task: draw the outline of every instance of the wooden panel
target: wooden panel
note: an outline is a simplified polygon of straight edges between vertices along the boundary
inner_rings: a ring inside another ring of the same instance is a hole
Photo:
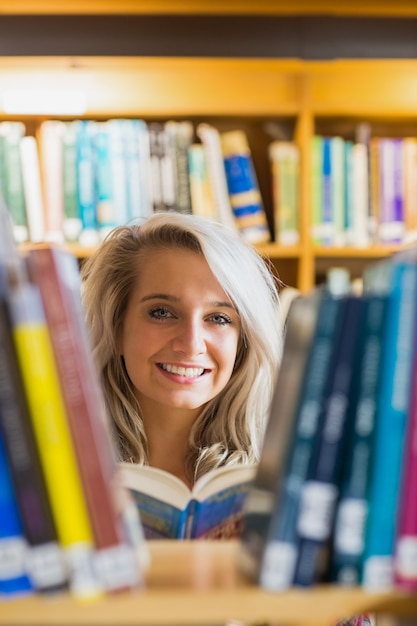
[[[299,110],[299,96],[302,67],[301,62],[295,61],[240,59],[202,59],[107,57],[66,58],[62,57],[0,57],[0,81],[3,91],[9,88],[58,89],[80,89],[85,96],[87,103],[86,115],[94,116],[129,115],[133,116],[220,115],[295,115]]]
[[[399,0],[392,2],[385,0],[368,0],[364,3],[359,0],[342,1],[336,2],[332,0],[317,0],[313,2],[306,0],[293,0],[289,2],[285,0],[208,0],[200,1],[190,0],[56,0],[7,0],[0,3],[0,14],[121,14],[127,13],[138,14],[211,14],[225,15],[229,14],[242,15],[246,14],[259,15],[263,14],[280,15],[291,15],[304,14],[317,15],[321,14],[334,15],[347,15],[398,16],[417,15],[417,8],[415,0]]]

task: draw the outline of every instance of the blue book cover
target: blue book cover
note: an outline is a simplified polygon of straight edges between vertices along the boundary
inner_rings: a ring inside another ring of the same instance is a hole
[[[410,393],[417,300],[417,265],[412,252],[410,256],[400,255],[389,262],[384,263],[381,267],[385,268],[389,300],[384,338],[384,352],[378,408],[372,471],[373,477],[370,492],[365,548],[363,558],[362,585],[372,590],[387,590],[393,587],[393,561],[396,530],[396,518],[398,509]]]
[[[343,318],[344,299],[336,297],[324,290],[320,305],[317,323],[311,345],[308,351],[308,359],[295,414],[293,432],[291,436],[281,480],[275,482],[276,498],[267,535],[265,549],[260,570],[260,583],[264,588],[275,591],[287,588],[292,584],[295,570],[298,548],[297,522],[303,485],[307,477],[312,457],[320,430],[320,421],[327,379],[332,362],[332,357]]]
[[[332,152],[331,148],[332,144],[332,137],[324,137],[322,147],[323,151],[322,170],[322,210],[321,233],[321,237],[323,245],[332,245],[334,242],[334,209],[333,200],[332,177],[333,168],[332,159]]]
[[[319,416],[319,430],[316,443],[312,452],[305,482],[302,487],[297,522],[297,532],[298,536],[297,555],[293,584],[297,586],[309,586],[320,581],[328,565],[330,543],[342,472],[348,422],[348,408],[354,368],[354,358],[360,324],[363,299],[352,295],[341,298],[342,314],[340,333],[334,340],[334,347]]]
[[[348,410],[350,415],[348,418],[349,430],[346,446],[345,460],[336,515],[331,564],[331,581],[350,586],[359,584],[362,558],[364,547],[369,491],[372,474],[372,458],[376,423],[377,405],[383,359],[383,337],[388,299],[386,295],[377,293],[368,293],[363,296],[363,307],[360,324],[361,328],[357,343],[353,378]]]
[[[26,570],[27,547],[20,516],[17,506],[10,471],[7,460],[3,439],[0,433],[0,596],[10,596],[30,593],[33,589]]]
[[[141,466],[129,463],[121,463],[120,474],[123,485],[129,489],[138,508],[146,539],[221,539],[238,537],[241,531],[244,502],[255,474],[255,465],[226,466],[213,470],[197,480],[192,490],[180,479],[160,469],[148,466]]]

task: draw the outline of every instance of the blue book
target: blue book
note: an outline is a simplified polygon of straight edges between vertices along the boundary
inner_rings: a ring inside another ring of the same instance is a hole
[[[380,591],[393,588],[393,568],[397,510],[398,510],[410,394],[417,307],[417,267],[414,250],[409,253],[402,253],[390,260],[381,263],[380,268],[387,285],[389,301],[384,336],[384,352],[378,408],[372,471],[373,478],[369,496],[369,510],[366,531],[366,540],[363,558],[362,585],[369,589]]]
[[[344,299],[336,297],[326,290],[322,295],[317,321],[308,355],[306,368],[295,412],[293,429],[287,448],[287,452],[281,479],[275,482],[276,497],[267,534],[265,548],[260,569],[259,581],[261,586],[272,591],[283,590],[292,584],[297,560],[298,546],[297,522],[303,486],[307,477],[312,457],[320,430],[320,421],[327,379],[332,362],[332,357],[343,318]]]
[[[244,502],[254,477],[256,465],[227,466],[218,468],[209,472],[196,481],[192,490],[180,479],[169,473],[157,468],[126,463],[121,463],[120,474],[123,485],[129,489],[138,508],[146,539],[218,539],[235,538],[240,535],[242,524],[242,514]]]
[[[341,478],[348,423],[348,407],[355,362],[354,358],[360,326],[360,319],[363,300],[353,295],[341,297],[341,327],[339,335],[334,338],[334,345],[323,398],[318,418],[319,424],[317,440],[311,455],[306,479],[302,487],[297,522],[297,557],[293,585],[306,587],[321,581],[328,565],[330,543]]]
[[[26,570],[27,546],[19,513],[16,502],[10,471],[7,461],[3,438],[0,434],[0,597],[31,593],[33,589]]]
[[[97,244],[99,240],[97,226],[96,203],[95,177],[94,168],[94,146],[95,122],[87,120],[81,120],[79,126],[77,136],[77,177],[78,183],[77,194],[79,210],[79,214],[82,226],[79,238],[80,244],[88,246],[92,246]]]
[[[332,137],[324,137],[322,147],[323,151],[322,170],[322,207],[321,236],[322,243],[325,245],[332,245],[334,242],[334,211],[333,200],[332,177],[333,168],[332,161]]]
[[[377,406],[383,358],[383,340],[388,299],[386,294],[376,293],[366,293],[363,297],[363,308],[360,322],[361,328],[357,344],[352,385],[348,410],[349,414],[348,420],[349,430],[346,446],[345,459],[336,514],[331,565],[331,581],[349,586],[359,585],[362,559],[364,549],[369,490],[372,476],[372,459],[376,424]]]

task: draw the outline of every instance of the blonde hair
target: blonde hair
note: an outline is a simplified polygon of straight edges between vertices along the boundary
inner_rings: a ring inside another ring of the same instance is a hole
[[[258,461],[273,388],[277,376],[282,347],[279,301],[276,280],[259,254],[236,233],[220,224],[198,216],[175,213],[156,213],[142,223],[118,227],[112,231],[98,249],[82,266],[83,298],[87,322],[108,410],[113,422],[119,459],[143,464],[147,463],[147,441],[138,401],[118,350],[127,305],[140,268],[137,257],[159,247],[172,249],[183,248],[203,255],[214,275],[235,306],[241,321],[241,334],[234,371],[227,384],[220,394],[204,406],[190,433],[187,470],[193,480],[218,465],[254,462]]]

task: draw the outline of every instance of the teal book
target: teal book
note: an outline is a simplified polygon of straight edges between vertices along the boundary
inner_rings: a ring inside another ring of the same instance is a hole
[[[323,291],[317,288],[308,296],[299,297],[292,301],[287,317],[282,362],[271,404],[260,460],[255,479],[245,503],[243,527],[238,558],[240,570],[257,583],[263,567],[262,562],[266,538],[274,512],[276,485],[280,483],[286,454],[296,416],[297,405],[303,384],[310,346],[315,332]]]
[[[255,465],[224,466],[209,472],[196,481],[192,490],[177,477],[160,469],[148,466],[141,466],[124,462],[120,466],[120,478],[123,485],[128,488],[138,508],[146,539],[227,539],[239,537],[241,530],[243,505],[255,473]]]
[[[342,323],[345,299],[336,297],[326,290],[323,290],[317,321],[308,354],[308,360],[296,407],[292,434],[287,447],[287,452],[281,478],[275,485],[274,507],[268,529],[265,548],[262,558],[259,579],[261,586],[271,591],[282,590],[292,585],[297,561],[299,535],[297,527],[303,488],[307,479],[320,432],[327,381],[331,369]]]
[[[373,477],[369,497],[369,510],[366,531],[366,538],[363,558],[362,585],[368,589],[379,591],[392,589],[394,581],[394,563],[395,541],[400,489],[401,484],[410,397],[414,342],[417,308],[417,266],[414,249],[407,253],[402,253],[380,264],[380,270],[387,287],[389,301],[385,328],[383,365],[379,398],[372,471]]]

